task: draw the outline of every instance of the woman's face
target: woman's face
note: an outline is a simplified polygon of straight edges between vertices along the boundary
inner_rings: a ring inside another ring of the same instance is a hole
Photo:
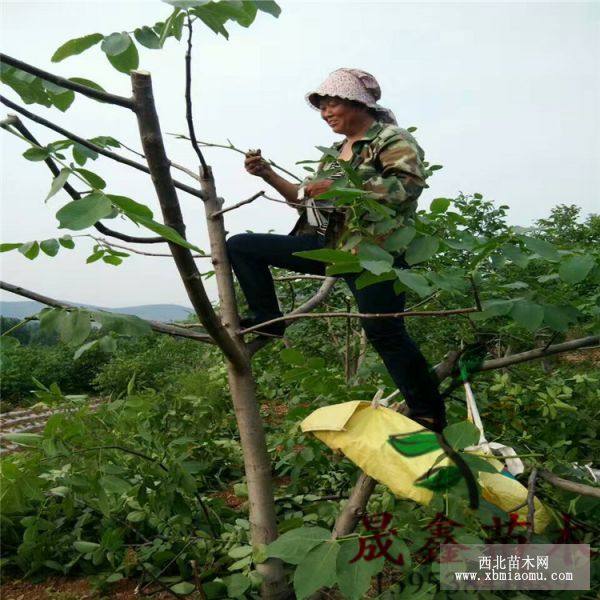
[[[321,116],[328,124],[335,133],[342,134],[348,134],[354,132],[359,124],[364,121],[365,111],[349,102],[340,98],[325,96],[320,99],[319,106]]]

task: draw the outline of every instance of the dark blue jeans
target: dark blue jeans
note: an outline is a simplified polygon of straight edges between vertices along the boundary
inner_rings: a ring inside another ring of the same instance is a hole
[[[273,280],[268,266],[283,268],[302,273],[325,275],[325,263],[295,256],[294,252],[317,249],[324,247],[324,237],[317,235],[304,235],[298,236],[252,233],[232,235],[227,241],[228,252],[232,267],[247,300],[250,309],[260,321],[281,316]],[[365,318],[360,321],[369,341],[381,357],[393,381],[403,394],[412,416],[428,416],[444,420],[445,413],[443,402],[438,390],[437,380],[430,372],[426,360],[406,330],[403,318]],[[393,289],[393,281],[380,282],[361,289],[356,288],[357,273],[341,274],[355,297],[360,313],[380,313],[403,312],[405,304],[405,293],[397,295]],[[398,255],[395,260],[395,267],[408,268],[402,256]]]

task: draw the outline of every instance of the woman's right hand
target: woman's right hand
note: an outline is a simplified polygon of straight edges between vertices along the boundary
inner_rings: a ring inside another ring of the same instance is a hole
[[[261,149],[257,150],[249,150],[245,155],[245,160],[244,165],[248,173],[262,178],[267,180],[274,172],[271,166],[261,155]]]

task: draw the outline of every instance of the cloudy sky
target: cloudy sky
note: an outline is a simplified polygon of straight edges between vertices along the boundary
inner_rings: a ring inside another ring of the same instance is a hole
[[[383,90],[382,104],[392,107],[402,127],[417,126],[416,135],[430,162],[445,165],[429,180],[430,188],[420,198],[423,207],[436,197],[476,192],[510,207],[511,222],[528,226],[558,203],[577,203],[585,214],[599,211],[600,169],[600,3],[416,2],[296,2],[281,0],[283,12],[278,20],[262,12],[249,30],[232,24],[228,41],[206,29],[198,29],[195,37],[193,99],[199,139],[223,144],[227,138],[242,149],[261,147],[263,154],[301,175],[295,161],[317,157],[316,145],[330,144],[336,139],[317,112],[308,107],[303,96],[337,67],[356,67],[375,74]],[[88,77],[114,93],[129,96],[129,78],[112,68],[98,47],[55,65],[49,61],[54,50],[66,40],[95,32],[127,31],[165,19],[171,8],[158,0],[139,2],[12,2],[2,1],[1,35],[3,52],[60,75]],[[171,303],[190,305],[170,258],[130,257],[118,268],[100,262],[84,264],[94,241],[83,237],[74,251],[62,251],[53,259],[43,255],[31,262],[15,251],[1,255],[2,279],[63,300],[115,307],[134,304]],[[63,191],[44,204],[51,177],[44,164],[25,161],[20,155],[27,148],[22,141],[1,130],[1,241],[21,242],[63,235],[53,214],[70,199]],[[185,132],[184,81],[184,44],[170,39],[162,51],[141,50],[140,68],[151,71],[163,132]],[[133,148],[140,149],[135,119],[127,110],[78,97],[67,113],[34,105],[28,108],[85,137],[110,134]],[[218,193],[232,204],[264,188],[263,182],[244,172],[242,156],[228,150],[210,149],[205,153],[216,174]],[[260,200],[227,215],[226,228],[233,233],[249,230],[288,233],[296,213],[281,204]],[[129,196],[159,212],[149,177],[101,157],[92,167],[107,180],[110,193]],[[182,192],[179,197],[188,223],[188,237],[199,246],[208,248],[201,201]],[[185,142],[166,135],[170,159],[196,169],[195,155]],[[43,144],[61,137],[35,124],[26,123]],[[130,224],[110,222],[125,232],[136,232]],[[3,94],[20,103],[18,96],[4,85]],[[207,281],[209,292],[215,297],[213,280]],[[3,300],[18,300],[14,295],[2,293]],[[205,260],[200,270],[211,268]]]

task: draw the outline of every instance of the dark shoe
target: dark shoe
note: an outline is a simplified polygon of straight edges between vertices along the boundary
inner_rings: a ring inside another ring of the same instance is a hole
[[[286,326],[285,320],[280,322],[274,323],[258,329],[248,332],[255,334],[270,337],[283,338]],[[260,319],[254,316],[245,316],[240,319],[240,326],[245,329],[260,324],[261,322],[268,321],[283,315],[275,315],[268,318],[262,318]]]

